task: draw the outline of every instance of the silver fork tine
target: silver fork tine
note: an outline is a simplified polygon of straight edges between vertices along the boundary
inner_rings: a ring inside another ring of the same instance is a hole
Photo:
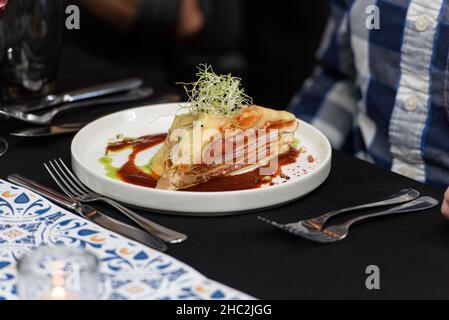
[[[49,163],[55,174],[56,175],[58,176],[62,184],[64,184],[67,189],[70,190],[71,194],[73,194],[75,197],[79,196],[79,193],[74,189],[72,187],[66,180],[59,171],[53,163],[53,162],[49,161],[51,162]]]
[[[285,230],[289,232],[292,232],[286,226],[278,223],[272,220],[259,216],[257,218],[262,221],[280,229]]]
[[[64,177],[65,178],[61,177],[62,179],[71,190],[74,193],[78,196],[80,196],[84,194],[84,192],[77,187],[64,171],[56,160],[52,160],[54,161],[50,161],[51,164],[56,166],[59,170],[57,170],[58,172],[64,176]]]
[[[312,234],[314,235],[301,234],[304,238],[308,238],[308,239],[320,242],[326,242],[333,239],[333,238],[323,234]]]
[[[319,234],[315,236],[317,238],[315,239],[323,240],[327,240],[332,239],[334,238],[325,234]]]
[[[322,240],[323,241],[328,241],[336,238],[332,236],[327,234],[327,233],[324,232],[317,237],[317,238]]]
[[[70,176],[74,182],[78,185],[78,187],[86,193],[91,193],[92,191],[85,186],[83,184],[73,173],[67,166],[61,158],[58,158],[62,166],[65,170]]]
[[[70,192],[59,179],[56,175],[49,167],[45,162],[44,165],[44,166],[50,175],[56,183],[61,189],[65,194],[71,198],[75,197],[75,195]]]
[[[309,240],[320,242],[332,242],[336,240],[332,237],[320,231],[312,232],[314,231],[305,232],[303,231],[299,228],[295,228],[295,226],[293,225],[279,225],[277,226],[291,233],[302,237]]]

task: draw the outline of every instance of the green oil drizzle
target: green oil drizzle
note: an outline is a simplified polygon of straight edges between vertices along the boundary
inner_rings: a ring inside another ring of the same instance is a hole
[[[103,165],[106,172],[106,176],[110,178],[117,179],[118,179],[117,174],[117,172],[119,169],[112,166],[112,162],[113,160],[111,157],[106,156],[99,158],[99,160],[98,161]]]
[[[300,140],[297,138],[295,138],[292,144],[292,145],[294,148],[298,148],[300,144]]]
[[[111,165],[113,161],[112,157],[106,156],[104,156],[98,159],[98,160],[103,166],[105,170],[106,174],[107,177],[115,179],[120,179],[117,177],[117,173],[119,169]],[[137,166],[138,168],[139,169],[148,174],[152,174],[152,165],[154,161],[154,156],[149,162],[148,164],[141,166]]]
[[[149,164],[142,166],[137,166],[138,168],[139,169],[147,174],[150,174],[151,172],[151,168]]]
[[[142,166],[138,166],[139,169],[148,174],[151,174],[153,172],[152,169],[153,164],[155,159],[155,156],[153,156],[148,163],[148,164]]]

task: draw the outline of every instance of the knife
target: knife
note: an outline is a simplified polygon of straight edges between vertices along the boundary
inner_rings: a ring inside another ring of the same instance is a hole
[[[82,129],[87,123],[66,123],[66,124],[47,126],[29,128],[23,129],[10,133],[10,135],[14,136],[30,138],[60,135],[66,134],[75,133]],[[182,99],[179,95],[171,93],[173,94],[165,94],[158,98],[152,100],[150,104],[171,103],[178,102]],[[0,119],[3,112],[0,109]]]
[[[2,105],[2,109],[6,109],[10,108],[19,111],[28,112],[40,110],[62,104],[69,103],[96,98],[116,93],[133,90],[139,88],[143,83],[142,79],[138,78],[130,78],[117,81],[80,89],[66,92],[61,94],[50,94],[40,99],[28,101],[20,104]]]
[[[8,181],[14,183],[37,193],[69,210],[76,212],[77,214],[86,219],[109,230],[148,246],[159,251],[166,251],[168,247],[166,244],[154,236],[140,229],[128,225],[106,215],[89,205],[85,205],[58,192],[37,182],[17,174],[8,175]]]
[[[21,111],[11,108],[6,108],[0,109],[0,117],[5,120],[9,119],[22,122],[29,123],[36,125],[49,125],[57,114],[77,108],[90,106],[129,102],[133,102],[146,99],[154,94],[154,89],[150,87],[141,87],[134,90],[127,91],[126,93],[118,94],[114,95],[70,103],[58,106],[42,114],[37,114]]]
[[[72,133],[76,133],[86,125],[86,123],[68,123],[66,124],[58,125],[42,127],[38,127],[19,130],[9,134],[13,136],[24,137],[42,137],[49,136],[62,135]]]

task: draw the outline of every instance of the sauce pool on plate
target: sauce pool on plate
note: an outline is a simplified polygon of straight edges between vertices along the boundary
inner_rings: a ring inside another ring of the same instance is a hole
[[[150,188],[155,188],[159,177],[151,171],[151,168],[145,168],[141,167],[136,164],[136,158],[139,153],[158,145],[165,141],[167,134],[158,134],[154,135],[148,135],[133,139],[125,139],[108,145],[106,149],[106,154],[113,152],[118,152],[128,148],[132,150],[126,163],[119,168],[115,168],[111,166],[111,158],[107,157],[100,158],[100,161],[104,166],[109,177],[118,179],[124,182]],[[278,176],[288,179],[289,177],[283,176],[281,168],[286,165],[294,163],[300,154],[299,150],[293,148],[287,153],[279,156],[277,172],[271,176],[261,175],[258,167],[252,170],[236,175],[230,175],[216,178],[210,181],[182,190],[184,191],[216,192],[221,191],[234,191],[260,188],[262,185],[273,184],[272,179]]]

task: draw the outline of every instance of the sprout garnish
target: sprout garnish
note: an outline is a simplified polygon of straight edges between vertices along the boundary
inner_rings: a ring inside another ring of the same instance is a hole
[[[182,83],[189,98],[189,104],[187,107],[193,115],[197,115],[201,113],[208,113],[216,115],[231,115],[242,108],[243,106],[252,105],[252,99],[244,93],[244,89],[240,87],[241,83],[241,78],[234,77],[230,74],[224,75],[218,75],[213,71],[212,67],[206,64],[202,64],[198,66],[197,81],[192,83]]]

